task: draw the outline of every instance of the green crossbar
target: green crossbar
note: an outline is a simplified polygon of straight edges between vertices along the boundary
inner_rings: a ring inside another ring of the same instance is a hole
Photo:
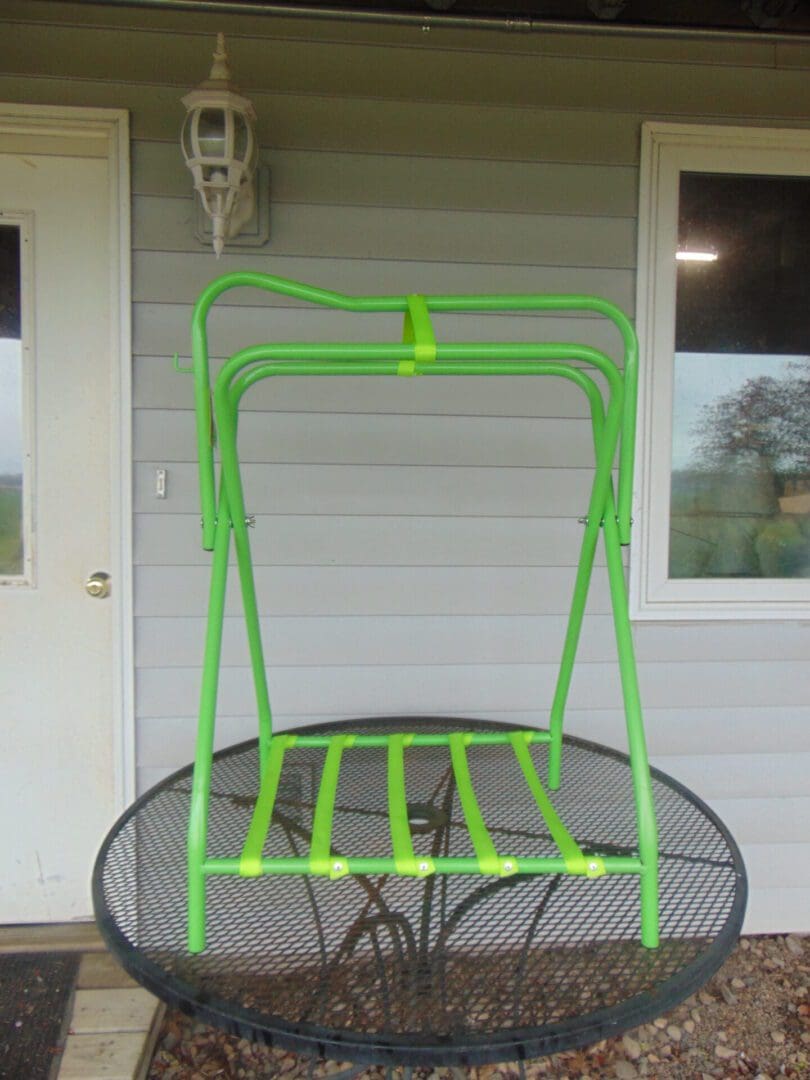
[[[449,746],[454,737],[453,733],[404,733],[402,737],[403,741],[403,748],[416,747],[434,747]],[[465,746],[490,746],[509,745],[511,738],[510,732],[484,731],[465,732]],[[284,734],[288,747],[328,749],[335,735],[304,735]],[[387,748],[392,736],[387,734],[373,734],[351,733],[349,746],[361,748]],[[538,730],[523,731],[527,744],[544,744],[550,742],[551,737],[548,731]]]
[[[650,948],[658,944],[658,858],[656,825],[620,545],[629,544],[639,349],[630,320],[610,302],[593,296],[524,294],[467,296],[450,295],[350,296],[254,271],[223,275],[202,291],[192,316],[192,353],[204,549],[214,551],[187,850],[188,874],[189,950],[197,953],[205,947],[205,882],[208,875],[304,874],[334,878],[371,873],[424,877],[432,873],[492,875],[562,873],[591,877],[619,873],[639,876],[641,941]],[[378,377],[530,376],[563,379],[583,392],[591,415],[594,467],[565,639],[546,731],[367,734],[274,734],[237,443],[238,416],[243,395],[264,379],[313,376]],[[562,822],[538,776],[528,749],[531,744],[548,743],[548,788],[553,792],[560,786],[564,715],[599,541],[604,547],[626,721],[638,837],[638,856],[585,854]],[[241,854],[212,857],[208,851],[211,776],[227,580],[232,543],[235,549],[259,726],[259,789]],[[227,289],[251,287],[343,312],[400,313],[404,321],[401,342],[276,342],[244,347],[225,361],[211,385],[206,324],[211,306]],[[509,745],[559,854],[513,857],[498,852],[471,782],[468,750]],[[568,342],[437,342],[430,315],[447,312],[587,313],[607,318],[620,331],[622,362],[591,346]],[[449,747],[450,766],[474,856],[421,856],[414,852],[407,804],[405,750],[422,747]],[[370,857],[362,851],[333,852],[332,835],[340,770],[345,750],[376,748],[387,751],[386,778],[391,855]],[[291,748],[325,749],[308,855],[264,856],[286,754]],[[618,458],[618,491],[614,497],[613,468]],[[214,449],[218,448],[221,468],[215,469]]]

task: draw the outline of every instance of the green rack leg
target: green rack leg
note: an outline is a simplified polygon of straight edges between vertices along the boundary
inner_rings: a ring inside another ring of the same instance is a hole
[[[233,432],[228,431],[228,419],[223,419],[222,441],[230,447],[230,453],[223,453],[221,487],[227,490],[232,511],[233,529],[243,606],[258,715],[260,776],[264,774],[272,731],[272,719],[261,633],[245,506],[236,443],[236,415],[231,413],[229,419],[233,426]]]
[[[226,493],[221,492],[214,546],[196,752],[193,776],[188,838],[188,946],[191,953],[201,952],[205,947],[205,875],[203,867],[206,857],[207,830],[218,681],[221,653],[226,581],[230,541],[230,523]]]
[[[610,514],[605,519],[605,544],[615,632],[628,738],[630,763],[636,810],[639,850],[642,866],[640,878],[641,928],[642,945],[655,949],[659,943],[658,866],[658,848],[657,827],[632,636],[628,610],[628,601],[615,515]],[[608,503],[612,509],[612,495]]]

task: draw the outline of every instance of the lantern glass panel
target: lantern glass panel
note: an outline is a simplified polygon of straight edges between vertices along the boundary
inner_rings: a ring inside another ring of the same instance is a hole
[[[226,117],[224,109],[206,108],[200,111],[197,130],[197,140],[201,156],[208,158],[216,158],[224,161],[228,156],[226,142]]]
[[[194,152],[192,136],[192,124],[194,112],[187,113],[183,126],[181,137],[181,144],[184,155],[187,162],[196,156]]]
[[[241,113],[235,112],[233,116],[234,126],[234,158],[241,163],[245,163],[248,155],[249,145],[249,136],[248,127],[245,118]]]

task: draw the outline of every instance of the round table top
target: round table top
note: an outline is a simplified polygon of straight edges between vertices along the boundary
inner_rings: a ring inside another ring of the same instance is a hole
[[[654,1018],[696,990],[717,970],[739,936],[747,893],[744,867],[735,842],[711,810],[676,781],[653,769],[653,787],[659,828],[661,945],[653,951],[640,945],[638,877],[613,875],[592,879],[562,875],[379,877],[318,878],[285,876],[208,878],[207,949],[196,956],[186,952],[185,840],[191,780],[190,766],[149,790],[117,821],[99,852],[93,883],[97,921],[108,944],[132,976],[169,1003],[241,1036],[316,1056],[389,1065],[465,1065],[530,1058],[598,1041]],[[584,849],[600,854],[638,854],[629,761],[605,747],[566,736],[561,788],[552,796],[557,812]],[[471,748],[468,759],[476,794],[497,848],[517,856],[556,851],[509,746]],[[406,776],[415,850],[427,854],[469,854],[469,844],[446,747],[408,750]],[[344,754],[333,824],[333,849],[337,854],[361,843],[366,854],[389,854],[386,784],[384,750],[365,750]],[[257,787],[258,745],[253,741],[219,752],[214,759],[208,851],[211,856],[238,854],[250,820]],[[306,854],[323,750],[301,748],[285,765],[266,851],[273,854]],[[311,731],[425,731],[484,730],[497,726],[476,721],[398,717],[307,728]],[[547,745],[531,747],[539,777],[546,776]]]

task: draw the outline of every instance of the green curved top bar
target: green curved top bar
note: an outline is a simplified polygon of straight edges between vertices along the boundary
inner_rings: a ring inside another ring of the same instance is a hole
[[[414,296],[350,296],[272,275],[253,271],[242,271],[223,275],[209,283],[196,302],[192,318],[192,354],[195,389],[203,533],[203,548],[213,549],[216,513],[213,444],[211,429],[211,393],[208,356],[207,314],[219,296],[230,289],[241,287],[257,288],[321,306],[352,312],[401,312],[414,317]],[[621,437],[617,515],[620,544],[629,544],[630,535],[638,370],[638,345],[634,329],[629,319],[617,306],[602,298],[577,294],[488,294],[482,295],[429,295],[420,297],[428,312],[543,311],[591,311],[612,320],[620,332],[624,349],[623,377],[625,389]],[[487,346],[491,360],[508,359],[510,346],[494,343]],[[420,343],[405,341],[409,360],[422,360]],[[404,347],[398,343],[398,355]]]

